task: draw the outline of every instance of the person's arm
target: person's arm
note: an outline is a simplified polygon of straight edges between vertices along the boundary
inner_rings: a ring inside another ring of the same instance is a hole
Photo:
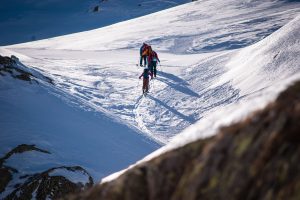
[[[141,55],[140,58],[140,66],[142,66],[143,57]]]
[[[139,77],[140,80],[141,78],[144,74],[143,72]]]
[[[159,63],[160,61],[158,57],[157,53],[155,53],[156,57],[158,61]]]
[[[142,52],[143,54],[143,45],[140,49],[140,66],[142,66],[143,57]]]

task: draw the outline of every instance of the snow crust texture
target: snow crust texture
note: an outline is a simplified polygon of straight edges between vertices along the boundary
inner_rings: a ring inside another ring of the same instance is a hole
[[[300,27],[299,20],[300,6],[299,2],[276,1],[241,1],[237,0],[221,1],[214,0],[206,1],[202,0],[180,6],[149,15],[95,30],[23,44],[1,47],[0,55],[16,55],[32,74],[40,74],[51,79],[53,84],[41,79],[38,84],[16,80],[6,73],[0,76],[0,124],[2,128],[0,146],[0,155],[21,144],[33,144],[52,153],[48,155],[26,154],[12,157],[6,161],[9,165],[27,174],[39,173],[48,169],[62,166],[80,166],[89,172],[96,181],[109,174],[124,168],[164,145],[169,144],[146,158],[146,160],[160,153],[185,144],[189,142],[215,134],[221,125],[229,124],[244,117],[250,112],[265,105],[272,100],[295,79],[299,77],[299,33]],[[158,76],[150,82],[150,95],[142,97],[142,82],[138,78],[142,71],[138,65],[139,59],[139,48],[143,42],[149,43],[158,54],[162,63],[157,66]],[[56,169],[57,174],[70,175]]]
[[[148,161],[131,168],[115,180],[98,185],[80,194],[70,196],[65,198],[71,200],[87,199],[136,200],[142,199],[157,200],[179,200],[186,199],[190,200],[207,199],[231,199],[235,200],[244,199],[249,200],[280,199],[297,199],[299,194],[299,156],[300,150],[299,146],[300,114],[300,82],[299,80],[281,93],[278,98],[263,109],[255,112],[246,119],[221,129],[218,134],[210,138],[195,141],[184,146],[165,153]]]
[[[280,48],[286,49],[271,38],[262,45],[256,44],[251,48],[239,52],[241,48],[247,46],[264,38],[295,17],[300,10],[298,2],[271,1],[212,1],[199,1],[169,9],[161,12],[91,31],[24,44],[6,47],[9,49],[28,56],[24,63],[28,65],[42,70],[56,81],[57,86],[67,95],[71,95],[76,100],[69,100],[88,110],[93,110],[102,112],[119,122],[126,124],[162,144],[168,143],[173,137],[184,129],[217,109],[233,103],[275,83],[277,78],[284,79],[297,71],[298,67],[294,65],[284,64],[284,53],[267,51],[278,51],[270,44],[275,42]],[[148,42],[157,51],[162,62],[158,67],[158,78],[151,81],[150,95],[146,99],[141,96],[142,83],[137,78],[143,70],[136,66],[139,59],[139,48],[142,42]],[[267,52],[273,56],[278,63],[273,62],[272,58],[256,57]],[[254,48],[259,49],[263,47],[260,51],[254,53]],[[297,42],[290,47],[295,49]],[[272,70],[276,64],[277,70]],[[214,12],[221,9],[223,12]]]

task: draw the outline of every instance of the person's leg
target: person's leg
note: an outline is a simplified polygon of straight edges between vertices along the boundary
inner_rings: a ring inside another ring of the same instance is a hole
[[[147,87],[147,83],[146,79],[143,79],[143,93],[145,93]]]
[[[157,73],[156,66],[157,68],[157,62],[154,62],[153,66],[154,70],[154,74],[153,72],[154,76],[155,78]]]
[[[148,92],[149,88],[149,79],[143,79],[146,81],[146,85],[145,88],[146,86],[145,92]]]
[[[148,68],[151,73],[152,73],[153,66],[152,65],[152,61],[148,63]]]
[[[152,72],[151,70],[152,75],[154,75],[155,65],[155,61],[153,61],[152,64]]]
[[[144,56],[143,55],[144,65],[146,65],[147,61],[146,62],[147,57],[145,56]]]

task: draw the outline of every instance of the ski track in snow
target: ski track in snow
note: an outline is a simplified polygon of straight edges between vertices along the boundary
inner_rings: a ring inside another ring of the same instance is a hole
[[[142,89],[142,80],[137,79],[143,70],[130,60],[117,61],[107,60],[103,63],[99,60],[84,60],[75,57],[79,52],[60,50],[61,55],[62,54],[73,59],[67,59],[49,58],[47,50],[30,50],[29,53],[33,56],[33,60],[24,62],[31,66],[35,66],[37,62],[35,57],[38,57],[39,69],[51,72],[50,76],[55,80],[56,85],[65,95],[65,99],[72,104],[76,104],[84,109],[105,113],[113,119],[127,125],[132,128],[137,129],[143,134],[161,144],[165,144],[183,129],[201,119],[206,113],[212,111],[219,106],[223,106],[238,100],[239,95],[238,90],[233,88],[229,82],[214,88],[208,87],[219,77],[226,72],[224,65],[230,56],[226,56],[228,52],[221,54],[212,55],[192,65],[182,66],[165,65],[161,66],[157,66],[158,72],[157,78],[150,81],[150,93],[145,97],[141,97]],[[115,52],[110,52],[114,55],[123,54],[134,57],[137,52],[133,50],[122,50]],[[93,52],[103,59],[100,52]],[[45,54],[48,57],[41,57]],[[16,50],[22,53],[22,50]]]
[[[166,144],[177,134],[187,127],[218,109],[241,99],[248,94],[240,94],[240,89],[234,85],[230,79],[225,82],[219,83],[223,76],[231,69],[226,66],[242,47],[248,46],[264,38],[285,24],[300,12],[299,4],[279,1],[253,2],[243,2],[232,0],[223,2],[217,1],[199,1],[174,8],[104,28],[45,40],[6,47],[11,50],[30,57],[22,61],[27,65],[41,71],[55,80],[56,85],[64,94],[62,98],[85,109],[105,113],[114,120],[121,122],[160,143]],[[138,47],[145,41],[150,43],[157,52],[162,61],[162,66],[158,65],[158,78],[151,82],[151,90],[148,96],[141,98],[141,90],[142,84],[138,77],[142,71],[141,67],[136,67],[139,51]],[[223,12],[214,12],[220,8]]]
[[[197,139],[213,135],[221,125],[227,125],[274,99],[289,77],[300,73],[299,62],[299,17],[289,26],[281,31],[279,29],[300,13],[300,4],[296,2],[277,1],[201,0],[157,13],[99,29],[35,42],[9,46],[0,49],[1,54],[15,54],[26,65],[53,79],[56,86],[44,86],[47,91],[61,99],[54,97],[38,87],[34,89],[20,82],[16,86],[13,94],[0,84],[3,93],[0,97],[3,102],[1,109],[6,111],[2,117],[4,128],[1,148],[6,150],[15,145],[30,141],[54,153],[45,159],[34,154],[30,156],[22,155],[23,160],[16,157],[9,162],[21,168],[20,172],[33,173],[40,171],[40,167],[51,166],[55,164],[81,165],[87,169],[97,181],[115,171],[125,167],[165,144],[167,145],[145,158],[146,160],[166,150],[180,146]],[[150,82],[150,92],[146,97],[142,97],[142,80],[137,79],[144,69],[137,67],[139,56],[139,47],[143,41],[150,43],[159,56],[162,64],[157,66],[157,77]],[[20,181],[19,177],[14,177],[11,185]],[[73,107],[65,106],[65,101]],[[23,106],[24,112],[17,110]],[[21,93],[17,93],[19,86]]]

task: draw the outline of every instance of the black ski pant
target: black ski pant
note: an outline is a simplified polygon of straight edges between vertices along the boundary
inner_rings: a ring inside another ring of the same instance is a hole
[[[146,56],[141,56],[140,59],[140,66],[144,65],[143,64],[143,61],[145,66],[146,64]]]
[[[157,69],[157,61],[151,61],[150,67],[149,68],[153,76],[156,77],[157,71],[156,67]]]

